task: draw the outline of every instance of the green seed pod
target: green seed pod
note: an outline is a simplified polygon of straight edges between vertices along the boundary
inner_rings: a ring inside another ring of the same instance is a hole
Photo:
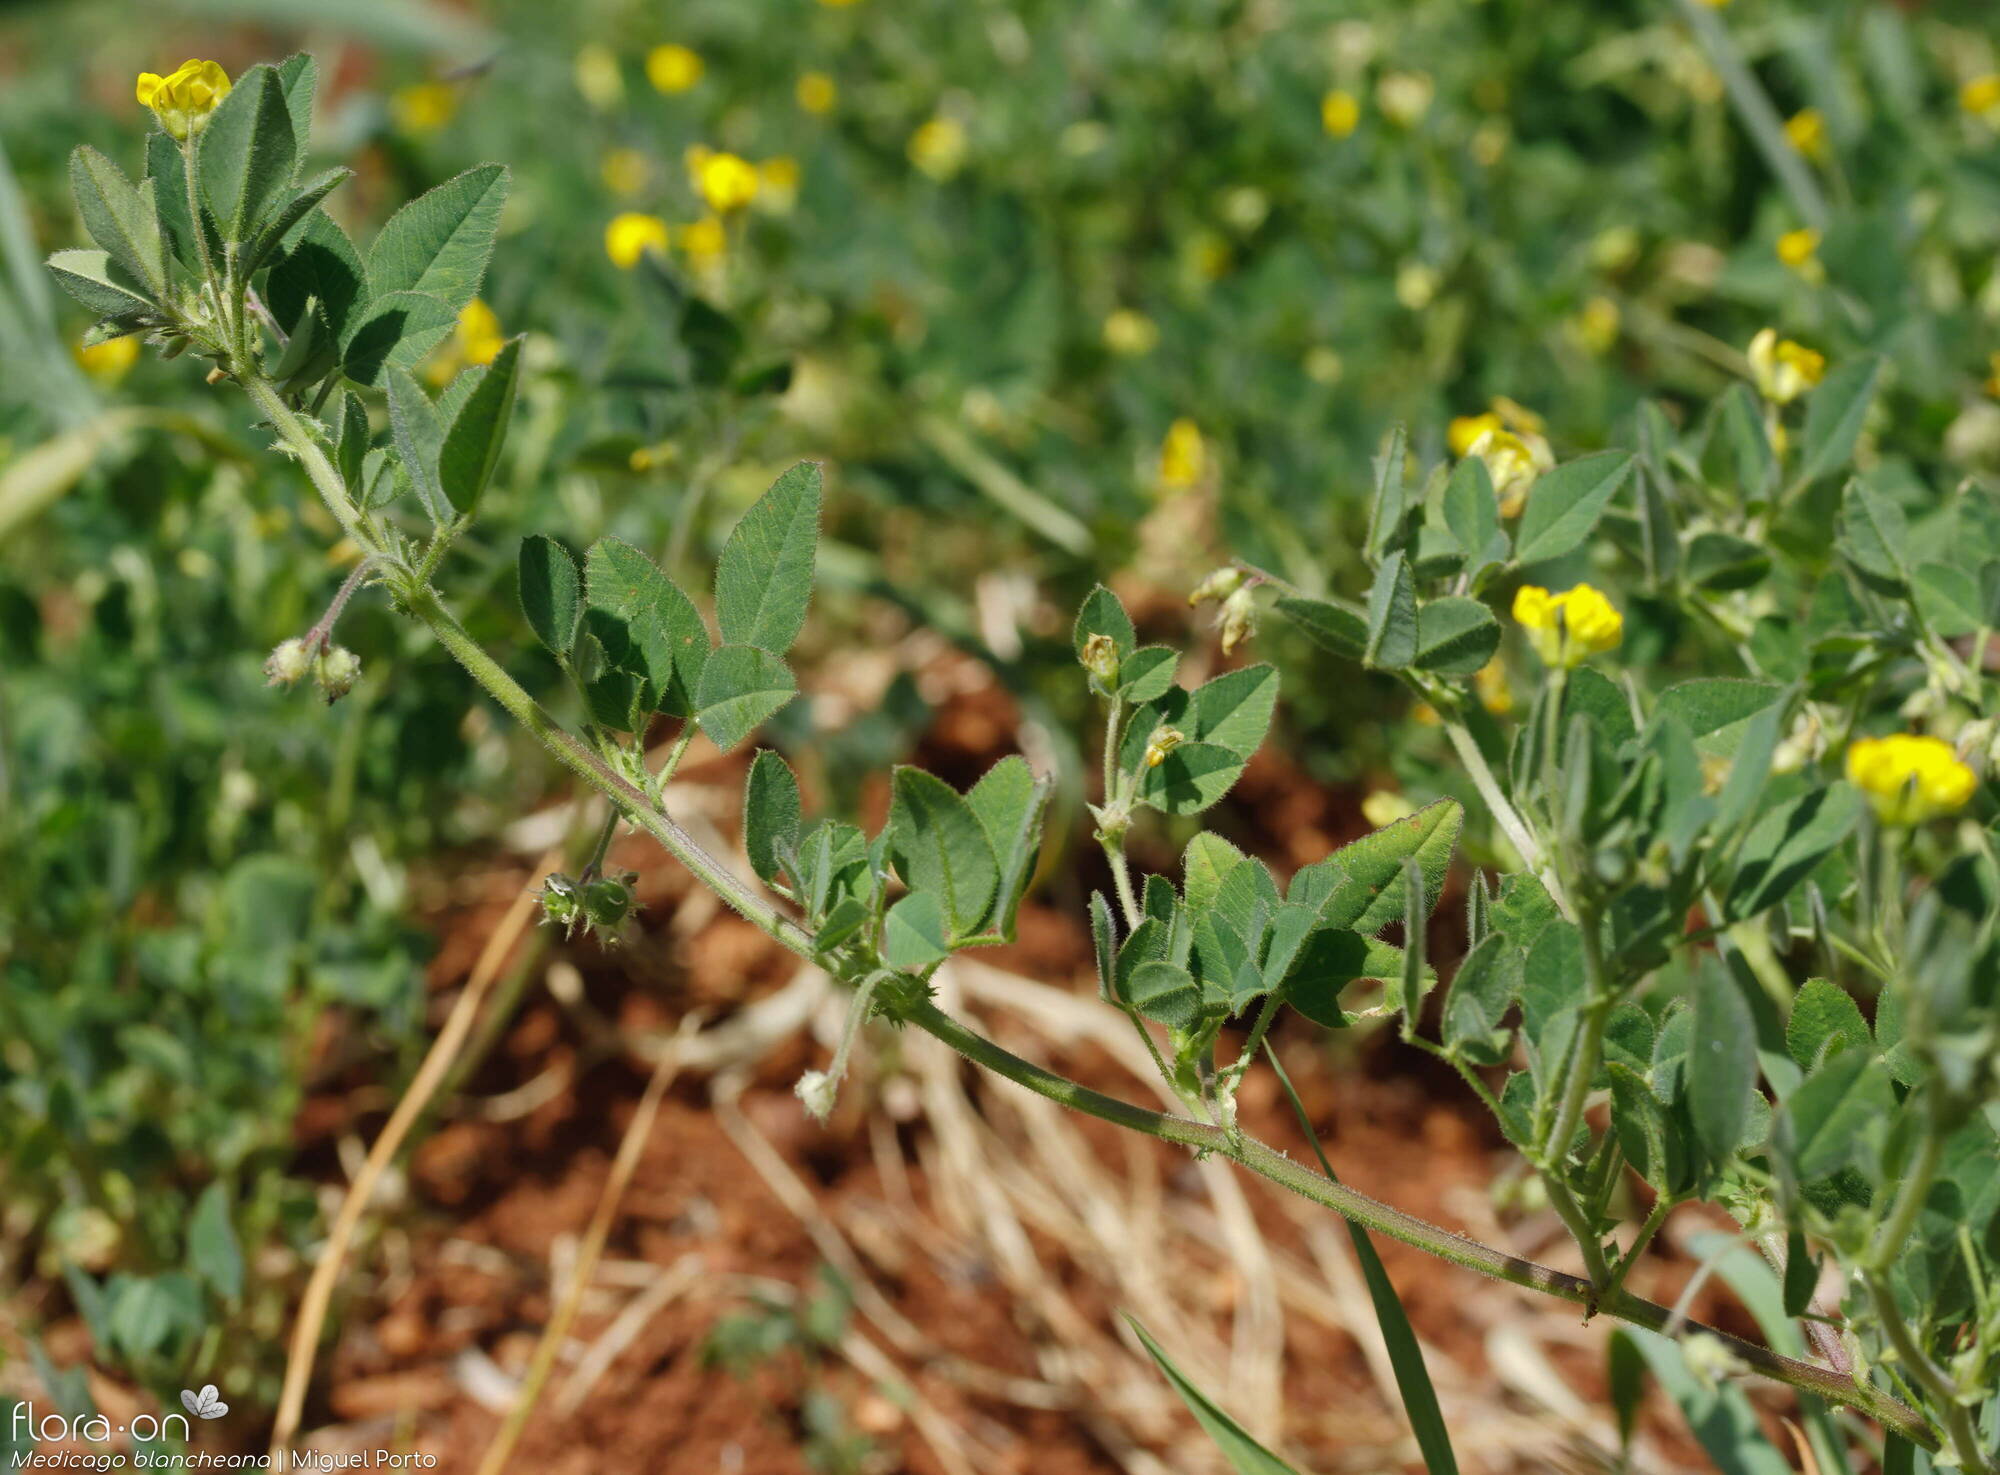
[[[634,901],[631,883],[634,878],[628,872],[626,876],[597,878],[583,887],[582,906],[592,928],[612,930],[620,926],[630,913]]]
[[[539,899],[546,920],[559,926],[572,929],[581,916],[583,911],[582,892],[575,880],[564,873],[553,873],[546,878]]]

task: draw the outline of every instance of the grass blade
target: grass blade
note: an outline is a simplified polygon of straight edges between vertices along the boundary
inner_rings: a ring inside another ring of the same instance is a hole
[[[1178,1369],[1136,1319],[1128,1315],[1126,1319],[1158,1366],[1238,1475],[1297,1475],[1296,1471],[1253,1438]]]
[[[1405,1310],[1365,1228],[1344,1219],[1365,1278],[1407,1415],[1429,1475],[1457,1475],[1458,1469],[1448,1433],[1420,1346]],[[1327,1179],[1339,1181],[1318,1143],[1302,1103],[1268,1039],[1264,1049]]]

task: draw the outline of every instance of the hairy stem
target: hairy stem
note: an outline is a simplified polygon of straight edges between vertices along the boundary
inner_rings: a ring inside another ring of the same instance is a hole
[[[1868,1270],[1861,1277],[1884,1332],[1906,1371],[1931,1397],[1938,1410],[1959,1465],[1969,1475],[1992,1475],[1996,1467],[1980,1449],[1979,1437],[1971,1411],[1961,1402],[1950,1378],[1928,1355],[1903,1317],[1892,1290],[1880,1271]]]
[[[908,1021],[944,1042],[967,1059],[1057,1103],[1146,1135],[1226,1158],[1368,1229],[1416,1247],[1465,1269],[1589,1308],[1597,1298],[1591,1282],[1474,1242],[1331,1181],[1253,1138],[1110,1098],[1012,1054],[927,1002],[911,1011]],[[1820,1368],[1685,1319],[1680,1327],[1718,1337],[1747,1365],[1764,1376],[1851,1407],[1927,1449],[1937,1448],[1937,1437],[1921,1415],[1898,1400]],[[1676,1320],[1670,1309],[1622,1291],[1595,1307],[1599,1312],[1650,1330],[1663,1331]]]
[[[1507,797],[1469,729],[1455,718],[1447,717],[1443,724],[1447,735],[1479,794],[1524,864],[1542,883],[1565,917],[1573,919],[1574,915],[1564,888],[1543,853],[1540,845],[1522,817]]]

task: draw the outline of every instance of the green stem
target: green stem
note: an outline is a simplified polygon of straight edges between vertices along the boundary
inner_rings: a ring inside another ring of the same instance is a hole
[[[1786,134],[1784,124],[1758,80],[1745,63],[1728,32],[1713,10],[1704,8],[1697,0],[1678,0],[1683,18],[1701,41],[1717,71],[1737,115],[1808,226],[1824,231],[1830,218],[1828,207],[1809,166]]]
[[[1057,1103],[1154,1138],[1226,1158],[1368,1229],[1425,1251],[1462,1268],[1588,1308],[1598,1300],[1591,1282],[1474,1242],[1324,1178],[1252,1137],[1231,1134],[1220,1128],[1160,1113],[1103,1095],[1012,1054],[925,1001],[911,1009],[906,1020],[942,1041],[968,1060]],[[1766,1377],[1849,1406],[1927,1449],[1937,1448],[1937,1437],[1923,1417],[1899,1401],[1827,1371],[1704,1325],[1682,1320],[1681,1327],[1717,1337],[1748,1366]],[[1596,1306],[1599,1312],[1653,1331],[1664,1331],[1676,1319],[1667,1307],[1622,1292]]]
[[[1574,914],[1564,889],[1523,818],[1504,793],[1471,732],[1457,718],[1447,717],[1442,721],[1447,736],[1476,789],[1522,861],[1541,881],[1565,917],[1573,918]]]
[[[1574,1045],[1560,1108],[1541,1144],[1543,1159],[1558,1167],[1567,1157],[1569,1144],[1580,1121],[1598,1065],[1613,995],[1605,969],[1595,913],[1581,916],[1578,929],[1581,942],[1587,993],[1580,1030]]]
[[[1607,1298],[1614,1298],[1619,1294],[1633,1264],[1655,1236],[1677,1201],[1668,1195],[1662,1194],[1655,1201],[1629,1249],[1621,1256],[1603,1286],[1602,1294]]]
[[[1991,1475],[1996,1468],[1982,1451],[1971,1410],[1961,1402],[1952,1380],[1929,1356],[1906,1323],[1889,1284],[1877,1270],[1864,1271],[1862,1278],[1883,1331],[1905,1369],[1933,1400],[1961,1469],[1968,1475]]]
[[[1862,1264],[1864,1273],[1879,1274],[1894,1264],[1910,1234],[1932,1185],[1942,1155],[1944,1134],[1933,1120],[1921,1135],[1917,1159],[1903,1180],[1889,1215],[1882,1223]]]

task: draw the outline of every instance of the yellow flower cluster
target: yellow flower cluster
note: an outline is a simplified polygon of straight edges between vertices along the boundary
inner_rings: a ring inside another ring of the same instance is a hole
[[[221,66],[212,60],[188,59],[167,76],[141,72],[136,81],[136,101],[154,111],[166,133],[182,142],[205,129],[209,116],[231,91],[231,81]]]
[[[1780,261],[1788,268],[1805,280],[1816,283],[1824,279],[1824,271],[1817,257],[1817,250],[1821,239],[1820,232],[1812,228],[1805,227],[1780,234],[1774,248]]]
[[[73,349],[75,360],[85,371],[103,382],[114,383],[123,378],[140,357],[141,345],[138,336],[128,335]]]
[[[1865,793],[1883,824],[1909,827],[1959,810],[1972,798],[1978,784],[1974,772],[1957,758],[1949,744],[1934,737],[1897,734],[1882,738],[1862,738],[1850,745],[1846,757],[1846,777]]]
[[[808,71],[798,78],[795,89],[795,97],[800,109],[814,115],[824,115],[833,111],[838,101],[838,87],[828,74],[818,71]]]
[[[1766,399],[1777,405],[1792,403],[1822,381],[1827,366],[1824,356],[1793,341],[1780,339],[1774,329],[1766,328],[1758,333],[1749,346],[1747,354],[1757,389]]]
[[[1600,293],[1588,299],[1569,324],[1571,335],[1580,346],[1593,355],[1601,356],[1609,352],[1617,343],[1623,317],[1616,301]]]
[[[450,381],[462,368],[490,363],[506,344],[497,315],[482,299],[474,298],[459,313],[453,335],[426,367],[426,375],[433,384],[441,385]]]
[[[702,57],[684,45],[670,43],[654,47],[647,55],[645,67],[648,79],[657,91],[670,95],[689,91],[701,82],[705,69]]]
[[[689,163],[696,189],[710,209],[721,215],[728,215],[746,207],[757,197],[760,181],[757,168],[736,154],[698,147],[690,152]]]
[[[1541,586],[1525,585],[1517,590],[1512,609],[1513,618],[1528,631],[1538,655],[1551,668],[1571,669],[1580,664],[1591,654],[1616,648],[1622,640],[1623,617],[1602,593],[1589,584],[1579,584],[1558,595]]]
[[[1989,124],[2000,127],[2000,72],[1981,76],[1970,80],[1961,87],[1959,97],[1963,110]]]
[[[1454,456],[1477,456],[1485,462],[1504,516],[1513,517],[1521,513],[1534,482],[1554,466],[1552,451],[1543,433],[1545,427],[1542,418],[1508,398],[1496,397],[1487,413],[1453,418],[1448,427],[1447,439]]]
[[[1324,131],[1333,138],[1346,139],[1357,129],[1361,115],[1360,103],[1353,94],[1344,90],[1337,89],[1326,92],[1321,101],[1321,118]]]
[[[1208,454],[1204,439],[1197,425],[1190,419],[1183,417],[1172,422],[1163,441],[1158,463],[1158,479],[1162,487],[1172,490],[1184,490],[1199,484],[1208,468]]]
[[[622,270],[629,270],[637,266],[649,251],[663,252],[668,248],[669,234],[666,222],[657,216],[636,212],[624,212],[614,217],[606,227],[604,240],[607,257]]]
[[[397,127],[404,134],[421,135],[435,132],[445,126],[456,113],[457,93],[449,84],[440,81],[430,81],[402,87],[390,99],[390,113]]]
[[[1159,335],[1157,327],[1149,317],[1133,309],[1121,308],[1113,311],[1105,318],[1102,328],[1103,341],[1110,350],[1120,355],[1136,357],[1149,353],[1157,344]]]
[[[1824,114],[1817,108],[1808,107],[1794,115],[1785,123],[1785,134],[1794,147],[1809,160],[1822,163],[1827,156],[1827,132]]]
[[[940,182],[950,179],[963,167],[968,151],[968,140],[963,126],[953,118],[941,115],[932,118],[918,127],[909,140],[908,155],[911,161],[920,171]]]

